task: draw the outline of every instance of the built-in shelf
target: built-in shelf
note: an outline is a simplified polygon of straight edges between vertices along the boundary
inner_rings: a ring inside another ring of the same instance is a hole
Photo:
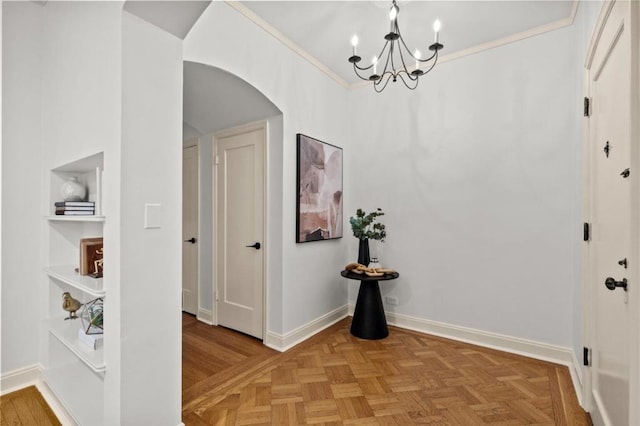
[[[48,255],[44,256],[44,273],[41,278],[47,283],[49,312],[43,317],[47,344],[47,367],[43,372],[44,381],[79,425],[99,426],[104,424],[104,403],[106,366],[103,347],[94,350],[80,341],[78,335],[82,328],[82,319],[63,319],[61,292],[68,291],[82,303],[106,295],[104,280],[81,275],[76,271],[80,257],[81,240],[85,238],[103,237],[105,218],[102,207],[102,181],[104,166],[104,152],[99,152],[92,155],[65,163],[49,169],[48,178],[48,193],[43,218],[46,229],[45,240],[48,245]],[[87,189],[86,200],[94,203],[93,215],[56,215],[56,202],[62,201],[61,186],[73,176]]]
[[[87,216],[75,216],[55,215],[50,216],[46,216],[46,219],[50,221],[55,221],[78,222],[101,222],[99,223],[105,222],[105,216],[85,215]]]
[[[106,292],[103,286],[103,278],[95,278],[88,276],[84,276],[75,271],[75,267],[71,265],[65,265],[61,266],[52,266],[45,268],[45,273],[50,277],[64,283],[92,296],[99,297],[105,297]]]
[[[78,331],[81,327],[81,319],[67,320],[63,318],[54,318],[46,321],[49,332],[54,336],[92,370],[97,373],[102,373],[107,369],[104,360],[104,354],[102,348],[95,350],[91,350],[81,343],[78,338]]]
[[[103,399],[101,379],[96,377],[93,373],[78,371],[84,367],[77,364],[72,364],[61,367],[47,369],[42,372],[46,383],[56,396],[67,409],[77,424],[82,425],[102,425],[104,421],[102,404]],[[88,396],[87,392],[92,392]],[[100,395],[95,393],[100,391]]]

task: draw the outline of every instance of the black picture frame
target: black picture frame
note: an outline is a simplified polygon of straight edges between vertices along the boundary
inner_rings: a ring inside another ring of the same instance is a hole
[[[296,243],[301,243],[342,238],[344,225],[343,214],[343,150],[339,147],[299,133],[296,136],[297,150],[296,163]]]

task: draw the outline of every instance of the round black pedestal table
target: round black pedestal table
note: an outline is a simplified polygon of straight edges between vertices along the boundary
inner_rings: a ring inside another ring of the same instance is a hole
[[[383,339],[389,335],[384,308],[382,302],[379,286],[379,281],[383,281],[395,279],[399,277],[399,273],[396,272],[378,277],[370,277],[365,274],[358,274],[348,271],[341,271],[341,275],[346,278],[361,281],[360,286],[350,331],[352,335],[361,338],[371,340]]]

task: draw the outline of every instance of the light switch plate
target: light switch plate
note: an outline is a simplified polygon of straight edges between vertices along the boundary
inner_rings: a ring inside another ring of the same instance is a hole
[[[162,208],[161,204],[157,203],[145,203],[144,224],[144,229],[157,229],[161,228],[162,222]]]

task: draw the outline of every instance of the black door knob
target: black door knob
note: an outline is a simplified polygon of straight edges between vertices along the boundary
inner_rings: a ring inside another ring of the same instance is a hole
[[[608,277],[605,281],[605,286],[610,290],[614,290],[619,287],[623,288],[625,292],[627,289],[628,283],[626,278],[623,278],[622,281],[617,281],[613,278],[612,277]]]
[[[190,242],[191,244],[195,244],[197,241],[198,240],[194,237],[190,238],[192,239],[184,240],[184,242]]]
[[[258,242],[257,242],[252,245],[245,246],[251,248],[256,248],[254,249],[259,250],[261,248],[261,244]]]

